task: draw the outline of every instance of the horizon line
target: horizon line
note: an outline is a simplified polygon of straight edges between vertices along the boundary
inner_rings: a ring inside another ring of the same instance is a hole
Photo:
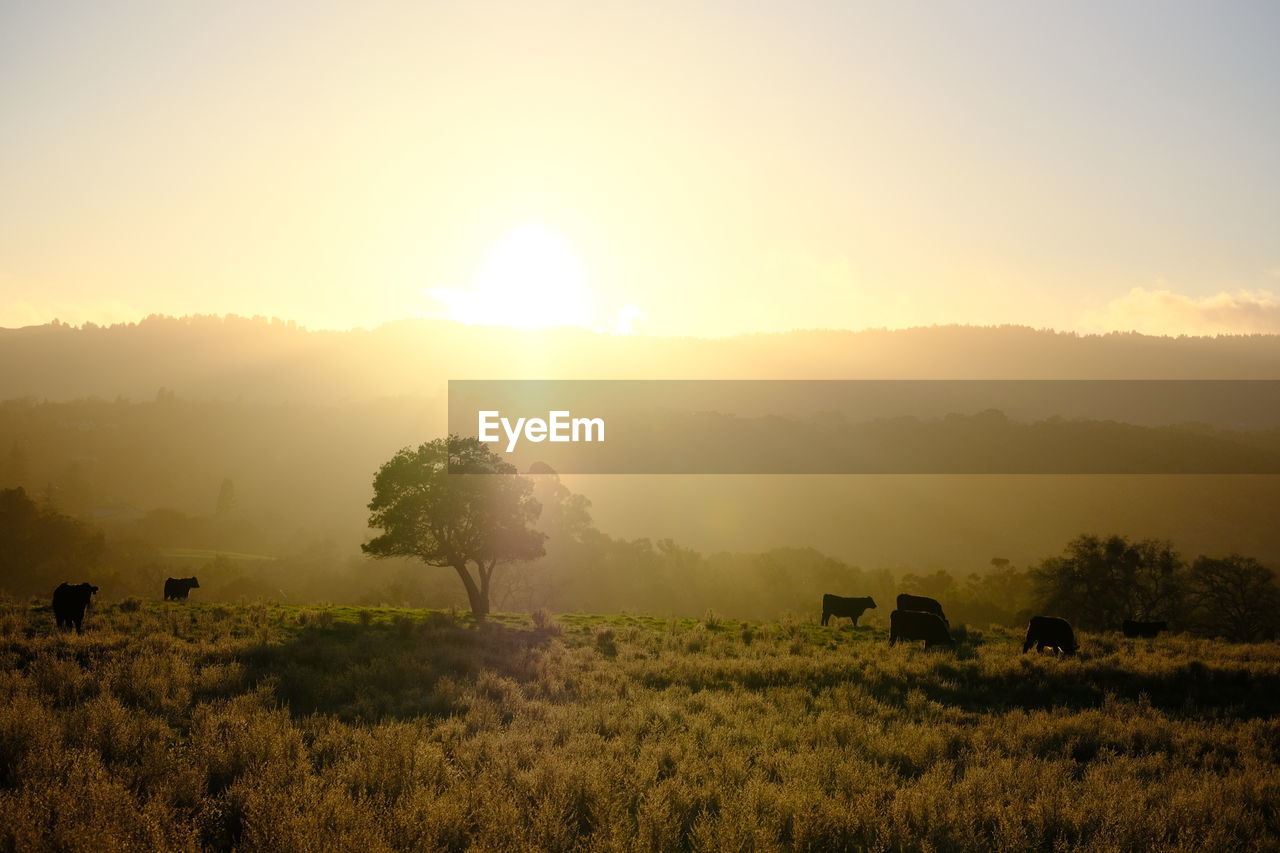
[[[652,340],[691,340],[722,341],[751,337],[779,337],[797,334],[852,334],[917,332],[935,330],[1012,330],[1083,339],[1121,336],[1173,340],[1210,340],[1244,338],[1278,338],[1280,332],[1248,332],[1201,334],[1152,334],[1131,330],[1084,331],[1035,326],[1019,323],[939,323],[898,326],[836,327],[800,327],[784,330],[739,331],[720,335],[621,333],[573,325],[526,328],[496,324],[466,323],[445,317],[403,317],[385,321],[373,326],[325,327],[309,327],[295,320],[274,315],[215,314],[196,313],[177,315],[156,312],[145,315],[136,320],[101,323],[86,321],[78,325],[54,318],[43,323],[18,326],[0,326],[0,333],[27,332],[43,329],[63,329],[77,332],[133,328],[156,322],[244,321],[270,328],[281,328],[311,334],[375,333],[393,326],[412,323],[435,324],[487,332],[503,332],[525,336],[565,332],[601,338],[632,338]]]

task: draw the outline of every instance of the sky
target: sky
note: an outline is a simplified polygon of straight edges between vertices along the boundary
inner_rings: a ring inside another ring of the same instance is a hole
[[[151,313],[275,315],[315,328],[369,327],[404,317],[447,316],[464,322],[535,326],[563,324],[642,334],[715,336],[796,329],[1014,323],[1076,331],[1135,330],[1158,334],[1280,331],[1280,4],[1272,2],[803,2],[298,2],[212,3],[0,1],[0,325],[131,321]]]

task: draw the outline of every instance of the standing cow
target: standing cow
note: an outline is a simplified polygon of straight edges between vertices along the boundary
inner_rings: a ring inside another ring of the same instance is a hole
[[[895,610],[890,617],[890,631],[889,642],[891,646],[900,641],[924,641],[926,650],[935,645],[955,646],[955,641],[948,629],[947,623],[936,614],[918,611]]]
[[[174,578],[170,577],[165,581],[164,590],[164,600],[187,600],[191,589],[199,588],[199,584],[197,578],[193,577],[187,578]]]
[[[822,614],[821,625],[826,626],[832,617],[846,617],[851,619],[854,626],[856,626],[859,618],[867,609],[876,609],[876,605],[872,597],[844,597],[831,594],[824,594],[822,600]]]
[[[916,611],[936,614],[943,622],[948,623],[941,605],[935,598],[905,594],[898,594],[896,604],[899,611]]]
[[[77,633],[82,633],[82,624],[86,611],[91,604],[92,598],[99,588],[86,582],[75,585],[64,582],[54,590],[52,597],[52,607],[58,628],[74,628]]]
[[[1144,622],[1125,619],[1122,625],[1123,635],[1130,638],[1154,638],[1162,631],[1167,630],[1168,626],[1166,621]]]
[[[1029,622],[1022,651],[1024,655],[1034,644],[1038,653],[1047,647],[1053,648],[1056,654],[1074,655],[1078,648],[1071,625],[1065,619],[1045,616],[1034,616]]]

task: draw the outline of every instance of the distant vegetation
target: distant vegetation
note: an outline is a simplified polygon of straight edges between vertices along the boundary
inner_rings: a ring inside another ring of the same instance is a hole
[[[357,608],[142,604],[98,606],[82,636],[54,633],[50,614],[23,604],[0,605],[0,849],[230,849],[838,850],[1257,850],[1280,845],[1275,809],[1280,799],[1280,648],[1164,636],[1152,641],[1082,632],[1079,659],[1019,654],[1019,637],[1002,631],[970,632],[955,652],[888,646],[883,630],[820,628],[812,618],[750,623],[716,616],[695,620],[537,615],[534,620],[498,615],[479,628],[451,613]]]
[[[167,397],[143,402],[96,400],[62,403],[17,400],[0,403],[0,488],[22,487],[39,504],[93,524],[113,542],[138,541],[166,551],[191,549],[289,558],[325,553],[323,571],[343,569],[369,535],[366,525],[372,473],[396,452],[444,431],[441,405],[424,397],[338,404],[204,402]],[[627,538],[670,537],[704,552],[768,550],[779,546],[806,545],[861,567],[968,573],[982,569],[995,553],[1025,565],[1054,551],[1080,530],[1119,531],[1146,538],[1174,538],[1193,554],[1237,551],[1280,564],[1280,532],[1272,509],[1280,503],[1280,476],[1055,477],[884,476],[880,477],[653,477],[565,479],[590,495],[601,530]]]
[[[419,559],[337,561],[332,552],[316,551],[278,560],[251,554],[156,548],[142,541],[110,541],[91,526],[39,506],[20,490],[0,490],[0,592],[44,599],[59,582],[91,580],[101,587],[103,601],[160,598],[165,577],[197,574],[202,582],[196,600],[229,602],[335,602],[359,605],[448,606],[532,613],[539,610],[691,616],[712,611],[734,618],[775,619],[785,613],[817,618],[823,593],[872,596],[881,606],[862,615],[862,624],[884,626],[899,591],[925,595],[944,601],[948,616],[955,624],[1022,626],[1032,614],[1059,615],[1088,630],[1118,630],[1124,619],[1167,620],[1173,630],[1244,641],[1274,639],[1280,629],[1280,595],[1274,570],[1253,558],[1234,554],[1185,558],[1167,541],[1081,535],[1068,543],[1062,553],[1021,568],[995,557],[985,569],[964,575],[946,571],[864,570],[809,549],[776,549],[760,554],[724,553],[705,555],[669,540],[621,540],[599,532],[592,522],[589,502],[567,489],[553,473],[522,478],[541,507],[536,537],[545,537],[545,556],[526,562],[505,562],[483,576],[484,596],[479,598],[481,578],[471,560],[461,569],[449,563],[445,550],[432,564]],[[409,538],[387,553],[408,555],[437,544]],[[474,590],[457,581],[462,570],[472,575]],[[411,516],[396,523],[416,530]],[[508,524],[505,536],[518,533]]]

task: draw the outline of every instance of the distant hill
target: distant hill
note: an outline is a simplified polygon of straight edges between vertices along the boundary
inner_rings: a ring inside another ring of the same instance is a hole
[[[482,378],[1019,378],[1280,379],[1280,336],[1264,335],[1177,339],[1129,334],[1088,336],[1018,327],[947,326],[898,330],[804,331],[714,339],[617,336],[576,329],[530,330],[467,326],[443,320],[404,320],[369,331],[309,331],[279,320],[203,316],[179,318],[154,316],[137,323],[106,327],[57,324],[0,330],[0,399],[27,397],[57,401],[88,397],[154,399],[162,386],[186,398],[256,401],[341,402],[392,396],[441,396],[447,379]]]
[[[463,326],[443,321],[403,321],[371,331],[311,332],[277,321],[204,317],[152,319],[110,328],[55,325],[0,330],[0,418],[0,487],[22,485],[34,496],[114,529],[152,530],[164,546],[289,554],[327,540],[346,555],[362,541],[372,474],[398,448],[443,435],[446,380],[464,378],[1165,378],[1280,379],[1280,336],[1169,339],[1123,334],[1088,337],[1022,328],[935,327],[894,331],[811,331],[710,340],[608,336],[580,330],[527,331]],[[1070,538],[1084,531],[1173,538],[1190,553],[1242,552],[1280,562],[1274,515],[1280,500],[1280,476],[814,476],[664,477],[566,476],[567,486],[590,497],[599,530],[626,538],[669,537],[708,553],[807,545],[865,566],[983,567],[996,554],[1023,563],[1055,552]],[[1115,442],[1159,437],[1210,458],[1224,451],[1216,433],[1112,431]],[[228,517],[207,522],[225,478],[234,482],[238,507]],[[1250,445],[1272,455],[1276,436],[1267,432]],[[191,516],[156,515],[162,508]]]

